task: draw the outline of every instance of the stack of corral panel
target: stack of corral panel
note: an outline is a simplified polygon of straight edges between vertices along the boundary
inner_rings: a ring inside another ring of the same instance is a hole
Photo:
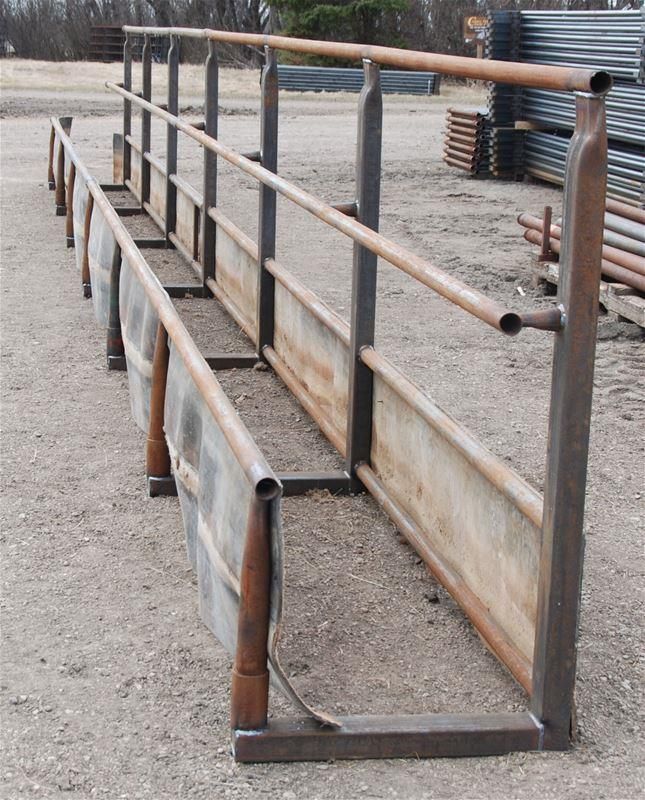
[[[486,108],[458,108],[450,107],[447,112],[447,126],[443,158],[448,164],[465,170],[473,175],[481,175],[488,174],[489,170],[490,129],[488,121],[488,113]]]
[[[364,82],[363,69],[278,65],[279,88],[285,90],[300,91],[360,92]],[[382,93],[388,93],[428,95],[439,94],[440,77],[437,73],[396,70],[381,70],[380,75]]]
[[[604,69],[614,77],[615,85],[607,97],[607,130],[609,143],[608,195],[642,207],[645,200],[645,10],[626,11],[582,11],[576,12],[530,11],[520,12],[520,60],[525,62]],[[522,89],[518,118],[538,128],[527,132],[525,140],[525,170],[527,174],[558,183],[562,182],[568,143],[575,125],[575,97],[569,93]]]
[[[621,11],[522,11],[493,12],[490,17],[485,54],[488,58],[606,70],[614,77],[615,85],[607,97],[607,126],[609,145],[608,196],[636,205],[643,206],[645,194],[645,9]],[[490,172],[499,177],[529,175],[557,183],[562,183],[568,146],[575,124],[575,97],[571,93],[511,87],[494,83],[489,90],[489,116],[491,124]],[[517,123],[528,131],[517,130]]]

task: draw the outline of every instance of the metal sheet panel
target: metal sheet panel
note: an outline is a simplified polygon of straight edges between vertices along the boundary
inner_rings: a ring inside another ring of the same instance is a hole
[[[221,225],[217,225],[216,244],[216,278],[218,283],[238,308],[251,326],[255,326],[257,318],[257,287],[258,277],[257,258],[252,256],[249,251],[257,247],[249,240],[249,248],[242,247]],[[231,224],[240,238],[246,239],[245,235]]]
[[[224,434],[212,413],[208,410],[180,356],[171,343],[165,404],[165,432],[178,491],[186,535],[188,557],[197,575],[200,613],[205,623],[229,652],[234,655],[236,649],[238,616],[240,600],[240,582],[248,519],[254,497],[254,492]],[[283,544],[279,499],[272,503],[271,526],[271,556],[272,568],[268,648],[272,681],[301,709],[315,718],[325,722],[334,722],[332,718],[305,705],[280,667],[277,650],[282,616],[283,590]]]
[[[141,182],[142,178],[141,171],[141,156],[139,152],[132,147],[131,148],[131,158],[130,179],[138,197],[140,200],[141,194]]]
[[[537,610],[537,585],[541,536],[540,530],[529,520],[459,452],[376,374],[374,380],[373,433],[371,456],[372,467],[390,494],[426,533],[430,545],[454,570],[480,599],[495,621],[524,656],[532,662]]]
[[[344,435],[346,431],[347,420],[349,353],[347,346],[325,326],[280,283],[275,281],[275,316],[274,347],[277,353],[320,406],[334,426]]]
[[[165,219],[166,191],[166,180],[165,173],[155,161],[150,161],[150,202],[153,209],[159,216]]]
[[[82,267],[85,240],[84,228],[85,222],[85,215],[89,196],[89,192],[84,180],[79,176],[75,181],[74,185],[73,206],[73,221],[74,235],[75,257],[77,267],[80,273]]]
[[[103,215],[99,206],[95,204],[92,212],[88,248],[88,254],[92,291],[92,299],[96,320],[102,327],[107,328],[109,316],[110,298],[110,287],[112,270],[116,260],[119,256],[119,249],[113,231]]]
[[[130,398],[132,414],[137,424],[144,432],[148,431],[149,421],[152,366],[158,322],[158,316],[127,260],[123,257],[120,275],[119,296],[119,307],[122,337],[126,356]]]
[[[177,188],[176,213],[176,218],[175,233],[179,239],[192,254],[194,251],[194,245],[195,233],[199,234],[199,226],[195,232],[195,218],[199,218],[192,200],[181,189]]]

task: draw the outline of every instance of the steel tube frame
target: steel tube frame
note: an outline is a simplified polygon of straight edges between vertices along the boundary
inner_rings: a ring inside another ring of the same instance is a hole
[[[206,211],[210,208],[214,208],[217,204],[217,154],[208,149],[204,148],[204,165],[201,225],[201,247],[202,283],[205,287],[208,279],[215,280],[216,270],[216,224]],[[208,47],[208,53],[205,63],[205,107],[204,134],[215,139],[218,135],[218,83],[219,71],[217,51],[215,43],[209,40]]]
[[[566,749],[570,744],[579,593],[582,570],[582,526],[602,239],[607,153],[603,99],[589,92],[576,94],[577,120],[567,165],[562,253],[566,276],[560,284],[559,307],[515,317],[517,331],[524,324],[555,331],[554,358],[546,492],[543,507],[538,496],[527,495],[519,478],[513,501],[542,531],[537,632],[532,669],[492,627],[486,640],[531,695],[531,712],[509,715],[434,715],[422,718],[346,718],[341,729],[328,731],[303,721],[267,723],[268,682],[266,640],[269,588],[267,577],[270,561],[268,502],[280,491],[274,477],[264,471],[252,446],[235,435],[234,411],[226,399],[204,395],[208,405],[215,403],[217,417],[232,423],[223,430],[236,441],[234,449],[258,493],[249,518],[243,572],[244,586],[233,681],[232,716],[236,757],[243,760],[283,760],[293,758],[373,757],[397,755],[473,755],[522,749]],[[351,219],[272,173],[264,164],[259,166],[186,123],[112,83],[108,86],[202,144],[206,148],[256,178],[272,192],[279,192],[354,240],[356,244],[355,277],[360,271],[363,248],[372,257],[380,255],[494,327],[504,329],[498,312],[510,313],[490,302],[368,228],[361,220],[360,179],[357,206],[359,221]],[[369,302],[361,319],[360,294],[355,292],[350,331],[324,307],[311,302],[304,287],[295,286],[271,256],[262,256],[262,244],[256,249],[260,270],[288,286],[322,322],[356,350],[356,358],[371,374],[377,372],[421,410],[427,400],[396,373],[374,349],[369,336],[359,337],[355,331],[372,313]],[[208,369],[170,303],[95,182],[89,181],[90,191],[114,230],[118,241],[185,362],[200,392],[207,389],[201,367]],[[268,343],[258,348],[341,453],[349,452],[354,439],[341,435]],[[352,464],[357,476],[419,549],[411,519],[390,499],[367,461]],[[515,484],[492,463],[488,476],[503,493],[513,492]],[[475,604],[468,613],[480,632],[486,629],[486,609]],[[458,449],[485,471],[486,458],[461,441]],[[446,585],[451,583],[448,571],[431,552],[425,554]],[[556,73],[539,71],[544,84],[518,79],[510,82],[550,86]],[[202,216],[216,221],[220,215],[203,197]],[[202,38],[243,43],[239,34],[219,34]],[[217,297],[228,298],[212,277],[206,282]],[[435,418],[431,423],[450,438],[450,426]],[[581,71],[558,70],[558,80],[574,75],[578,81]],[[279,46],[278,37],[257,37],[265,43]],[[363,108],[361,125],[371,117]]]
[[[168,66],[168,82],[167,109],[170,114],[177,115],[179,100],[179,42],[177,37],[171,36],[167,58]],[[175,232],[177,208],[177,186],[172,180],[166,180],[166,191],[165,236],[168,241],[170,234]],[[173,125],[167,123],[166,138],[166,176],[177,175],[178,131]]]
[[[150,153],[151,143],[151,117],[150,108],[142,105],[141,128],[141,205],[144,209],[150,198],[150,163],[147,157]],[[152,81],[152,58],[150,37],[147,33],[144,37],[144,44],[142,52],[142,87],[141,98],[151,106]]]
[[[129,139],[132,132],[132,108],[131,104],[128,100],[124,100],[123,119],[123,178],[124,182],[131,179],[131,145]],[[123,58],[124,72],[123,87],[128,91],[132,91],[132,39],[131,35],[126,33],[125,37]]]

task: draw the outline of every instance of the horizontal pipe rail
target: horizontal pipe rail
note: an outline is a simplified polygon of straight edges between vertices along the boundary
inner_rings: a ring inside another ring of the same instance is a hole
[[[427,71],[484,81],[490,81],[541,88],[588,92],[602,95],[612,87],[612,78],[606,71],[554,66],[544,66],[437,54],[379,46],[310,40],[262,34],[241,33],[208,29],[123,26],[124,32],[162,36],[181,36],[261,48],[268,47],[278,50],[357,61],[370,60],[378,64],[399,67],[412,70]]]
[[[110,227],[121,250],[122,256],[129,264],[159,316],[160,321],[181,358],[206,405],[219,426],[236,457],[247,479],[259,497],[269,499],[278,495],[280,490],[278,482],[250,434],[239,418],[236,412],[180,318],[171,300],[141,254],[112,206],[103,193],[97,180],[90,176],[69,139],[56,119],[52,118],[52,123],[67,154],[76,167],[76,181],[80,175],[85,182],[95,205],[99,209]]]
[[[282,195],[335,229],[347,236],[479,319],[508,335],[517,335],[524,325],[520,315],[501,306],[473,288],[468,286],[425,260],[322,201],[278,175],[247,159],[229,147],[199,131],[181,119],[162,110],[111,82],[106,82],[108,88],[172,125],[203,146]]]

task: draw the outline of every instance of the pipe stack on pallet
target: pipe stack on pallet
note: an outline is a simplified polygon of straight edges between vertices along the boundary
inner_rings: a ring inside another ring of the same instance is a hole
[[[602,274],[604,278],[622,284],[645,294],[645,211],[615,200],[607,199],[603,238]],[[543,219],[527,213],[520,214],[517,221],[525,228],[524,239],[541,247],[540,261],[557,261],[561,243],[562,233],[561,220],[556,220],[556,224],[550,225],[550,208]]]
[[[645,200],[645,10],[567,12],[551,11],[493,12],[490,17],[485,54],[487,58],[553,65],[605,69],[614,77],[615,85],[606,98],[607,128],[609,144],[608,197],[643,207]],[[575,123],[575,98],[572,93],[523,88],[519,89],[494,83],[489,90],[489,113],[491,124],[491,172],[498,177],[518,177],[525,174],[555,183],[562,184],[568,147]]]
[[[464,170],[474,175],[488,174],[489,167],[490,132],[486,108],[458,108],[450,107],[447,112],[447,126],[443,159],[446,163]]]

